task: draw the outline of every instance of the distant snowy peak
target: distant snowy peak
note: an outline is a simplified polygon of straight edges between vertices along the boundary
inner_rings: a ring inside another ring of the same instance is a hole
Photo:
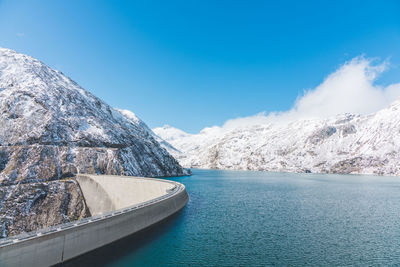
[[[168,142],[183,138],[190,136],[192,136],[191,135],[179,129],[172,127],[168,125],[164,125],[164,126],[152,129],[154,133],[158,135]]]
[[[167,140],[182,153],[175,156],[184,167],[270,171],[287,172],[344,173],[382,174],[387,175],[400,175],[400,100],[397,100],[387,108],[370,115],[343,114],[325,119],[303,119],[295,121],[232,127],[228,129],[221,127],[208,128],[195,135],[183,134],[177,129],[155,129],[158,135]]]

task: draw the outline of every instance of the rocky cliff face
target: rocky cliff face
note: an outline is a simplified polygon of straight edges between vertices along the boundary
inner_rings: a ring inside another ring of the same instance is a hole
[[[178,151],[170,150],[184,167],[205,168],[294,172],[337,173],[400,175],[400,99],[387,108],[370,115],[358,115],[346,114],[326,119],[304,119],[286,123],[282,122],[272,122],[268,124],[237,127],[229,130],[219,127],[207,128],[195,135],[188,134],[168,126],[152,129],[155,133],[175,147]]]
[[[187,173],[179,164],[154,138],[150,129],[140,120],[132,120],[82,88],[60,72],[52,69],[35,59],[8,49],[0,48],[0,198],[1,230],[3,236],[31,230],[79,218],[88,214],[79,187],[73,180],[64,180],[78,173],[110,174],[154,177],[183,175]]]
[[[0,225],[0,237],[5,237],[36,230],[47,227],[71,221],[77,220],[91,215],[86,205],[78,183],[72,179],[67,180],[21,184],[6,186],[0,186],[0,208],[1,212]]]

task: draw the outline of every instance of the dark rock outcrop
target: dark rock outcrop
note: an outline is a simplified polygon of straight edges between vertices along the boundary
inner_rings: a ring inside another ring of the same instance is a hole
[[[5,237],[22,233],[23,232],[32,231],[62,223],[77,220],[90,215],[79,186],[76,181],[72,179],[38,183],[30,183],[7,186],[0,186],[0,237]]]

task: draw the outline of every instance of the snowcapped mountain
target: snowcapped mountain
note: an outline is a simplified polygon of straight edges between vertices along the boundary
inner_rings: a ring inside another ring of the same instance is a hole
[[[188,134],[168,126],[152,129],[157,134],[181,152],[170,151],[180,162],[185,167],[248,170],[291,172],[340,173],[400,175],[400,99],[388,107],[378,112],[368,115],[359,115],[347,114],[335,116],[327,119],[303,119],[290,122],[273,122],[264,124],[248,126],[238,126],[231,129],[220,127],[206,128],[198,134]]]
[[[95,173],[118,174],[141,176],[170,176],[183,175],[184,171],[177,161],[164,149],[159,144],[154,138],[146,124],[135,116],[122,111],[117,111],[84,89],[60,72],[52,69],[34,58],[0,47],[0,181],[7,184],[22,180],[51,180],[71,176],[77,173]]]
[[[188,174],[179,164],[158,142],[155,138],[159,138],[148,128],[146,124],[129,111],[116,110],[84,89],[60,72],[52,69],[35,59],[8,49],[0,48],[0,238],[80,219],[90,215],[79,186],[73,176],[78,173],[116,174],[139,176],[176,176]]]

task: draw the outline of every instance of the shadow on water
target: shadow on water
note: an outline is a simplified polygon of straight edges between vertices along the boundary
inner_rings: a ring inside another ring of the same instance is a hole
[[[117,241],[82,255],[61,264],[55,265],[55,267],[89,266],[106,266],[111,264],[117,260],[129,254],[131,254],[138,249],[151,243],[167,232],[184,216],[182,210],[177,213],[150,227]]]

